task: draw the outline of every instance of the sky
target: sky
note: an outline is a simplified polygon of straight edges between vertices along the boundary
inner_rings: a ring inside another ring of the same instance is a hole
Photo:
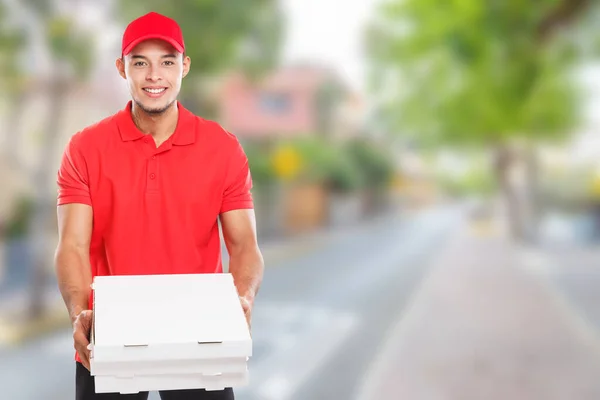
[[[363,90],[364,58],[361,54],[361,27],[368,21],[377,0],[281,0],[287,19],[287,32],[282,56],[285,63],[299,61],[311,61],[322,62],[335,68],[346,81],[357,90]]]

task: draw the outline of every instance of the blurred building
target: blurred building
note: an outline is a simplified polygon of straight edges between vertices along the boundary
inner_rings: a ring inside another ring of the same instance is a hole
[[[352,93],[339,76],[327,68],[309,65],[284,66],[272,72],[259,81],[254,82],[246,78],[240,73],[232,73],[225,78],[218,97],[219,119],[227,129],[244,139],[279,138],[289,138],[307,135],[323,135],[336,138],[344,138],[353,137],[360,134],[364,118],[363,102],[356,93]]]

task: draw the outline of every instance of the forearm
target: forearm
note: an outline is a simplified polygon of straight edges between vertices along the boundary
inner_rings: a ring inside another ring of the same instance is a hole
[[[232,274],[239,296],[243,297],[251,303],[253,303],[255,297],[258,292],[263,277],[264,263],[262,255],[257,245],[249,245],[245,247],[241,246],[230,251],[229,272]]]
[[[59,245],[56,252],[55,259],[55,266],[59,288],[72,322],[80,312],[89,308],[89,299],[92,280],[88,253],[80,249],[63,245]]]

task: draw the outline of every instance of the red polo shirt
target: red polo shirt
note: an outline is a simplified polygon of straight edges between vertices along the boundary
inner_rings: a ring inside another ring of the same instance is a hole
[[[90,250],[91,276],[178,273],[222,273],[221,251],[218,224],[219,214],[236,209],[246,209],[254,207],[251,192],[252,182],[246,156],[236,137],[223,129],[219,124],[197,117],[179,104],[179,117],[175,133],[157,149],[152,137],[138,130],[132,121],[130,101],[123,110],[75,134],[70,140],[64,152],[58,175],[58,205],[73,203],[89,204],[93,209],[93,227]]]

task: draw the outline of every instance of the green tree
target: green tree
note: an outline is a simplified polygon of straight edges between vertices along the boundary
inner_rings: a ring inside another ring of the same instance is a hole
[[[578,111],[578,90],[571,78],[572,68],[579,59],[581,47],[593,38],[583,35],[572,22],[583,17],[583,11],[591,9],[587,1],[543,0],[535,3],[512,1],[483,2],[476,0],[393,0],[384,2],[367,32],[366,43],[371,64],[373,90],[381,96],[380,113],[387,121],[386,126],[410,136],[420,146],[455,146],[463,148],[471,146],[492,149],[495,155],[496,177],[507,200],[513,234],[517,238],[524,238],[525,230],[517,193],[510,183],[508,171],[516,156],[511,146],[516,140],[530,147],[543,140],[560,139],[576,126]],[[570,24],[572,29],[560,29]]]
[[[252,79],[256,79],[263,72],[274,66],[278,60],[282,35],[283,19],[277,0],[255,0],[249,1],[227,0],[182,0],[174,1],[148,0],[141,2],[123,0],[118,3],[117,16],[123,25],[150,11],[155,11],[175,19],[181,26],[186,43],[186,52],[193,62],[186,84],[182,86],[181,99],[191,110],[208,117],[213,117],[215,110],[203,89],[218,74],[231,67],[241,67]]]

